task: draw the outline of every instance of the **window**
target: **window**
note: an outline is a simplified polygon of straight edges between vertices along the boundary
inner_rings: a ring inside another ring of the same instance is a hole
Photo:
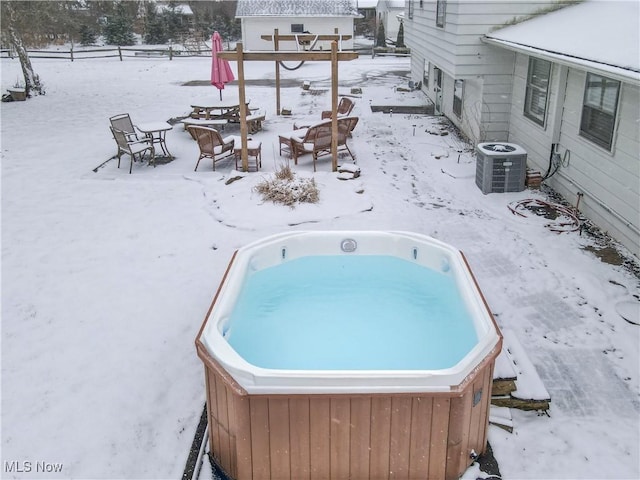
[[[408,18],[411,19],[413,18],[414,9],[413,0],[409,0],[408,3]]]
[[[423,84],[424,88],[428,91],[429,87],[429,78],[430,68],[430,64],[425,58],[424,62],[423,77]]]
[[[458,117],[462,117],[462,113],[463,93],[464,81],[457,79],[454,83],[453,109],[453,111]]]
[[[444,27],[445,22],[446,0],[437,0],[436,9],[436,26],[440,27]]]
[[[441,91],[442,89],[442,70],[437,67],[434,67],[434,83],[435,81],[434,91]]]
[[[304,31],[304,24],[291,24],[291,33],[303,33]]]
[[[524,115],[539,125],[544,126],[545,122],[548,95],[550,80],[551,62],[531,57],[529,57],[529,63],[525,96]]]
[[[582,117],[580,127],[580,134],[598,145],[611,151],[620,87],[620,82],[599,75],[587,73],[582,112]]]

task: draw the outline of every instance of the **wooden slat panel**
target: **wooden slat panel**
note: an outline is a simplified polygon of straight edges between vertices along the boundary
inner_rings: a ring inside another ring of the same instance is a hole
[[[351,425],[350,448],[351,455],[350,466],[350,474],[352,479],[363,478],[369,478],[370,451],[371,429],[371,398],[363,397],[354,397],[351,401]]]
[[[270,467],[269,426],[269,415],[268,400],[263,397],[250,397],[251,438],[252,458],[252,475],[254,479],[267,480],[270,478]]]
[[[330,437],[331,441],[330,454],[330,471],[332,479],[348,479],[350,470],[349,466],[350,456],[350,401],[348,397],[333,397],[330,402],[330,412],[331,416]]]
[[[481,418],[482,434],[482,438],[480,439],[480,443],[483,453],[486,448],[487,443],[490,406],[491,399],[491,395],[489,393],[483,400],[482,414]],[[495,362],[492,362],[486,370],[486,377],[485,382],[490,390],[492,384],[495,365]]]
[[[234,398],[235,422],[235,429],[237,454],[237,459],[236,478],[245,480],[249,480],[253,479],[252,466],[251,423],[250,404],[250,400],[248,396],[237,396]]]
[[[330,399],[323,397],[312,397],[310,400],[310,428],[311,434],[310,438],[311,456],[311,479],[325,480],[330,478],[330,425],[331,421],[330,412]]]
[[[224,382],[220,377],[216,375],[216,394],[218,415],[217,419],[219,426],[219,450],[220,464],[226,471],[230,471],[231,460],[230,441],[228,431],[228,418],[227,399],[226,386]]]
[[[227,407],[227,421],[229,437],[229,443],[230,453],[229,466],[227,471],[232,477],[237,478],[237,449],[236,438],[237,424],[236,419],[237,417],[235,407],[235,398],[238,398],[234,395],[233,391],[225,386],[225,391],[227,399],[226,401]]]
[[[280,398],[270,398],[268,402],[269,410],[269,440],[271,472],[271,478],[284,480],[291,478],[290,473],[290,450],[289,427],[289,404],[287,396]]]
[[[428,479],[429,467],[431,432],[431,428],[433,404],[433,398],[423,397],[417,397],[412,400],[413,404],[412,409],[412,418],[411,422],[412,426],[411,436],[409,466],[409,478],[415,479],[419,478]]]
[[[459,472],[463,464],[469,459],[467,450],[469,434],[469,422],[470,418],[473,392],[470,387],[463,396],[451,399],[451,406],[448,439],[446,478],[448,479],[459,478]]]
[[[484,434],[481,423],[483,418],[483,409],[486,409],[486,398],[491,393],[486,390],[492,386],[487,383],[487,374],[490,369],[487,367],[477,376],[472,389],[472,402],[475,401],[476,394],[481,396],[477,404],[471,408],[471,417],[469,423],[469,450],[473,449],[476,453],[480,454],[485,449],[482,445],[482,441]]]
[[[405,396],[400,397],[392,397],[391,410],[390,442],[389,461],[390,479],[407,479],[409,472],[408,467],[411,436],[411,415],[412,401],[411,397]]]
[[[433,407],[431,433],[431,441],[428,479],[441,479],[445,477],[447,454],[447,448],[449,421],[450,405],[450,399],[441,397],[435,397],[433,401]]]
[[[301,397],[292,397],[289,401],[290,420],[289,423],[290,427],[291,471],[291,478],[295,480],[310,480],[310,426],[309,399]]]
[[[481,414],[482,407],[484,406],[484,400],[487,392],[484,389],[484,384],[478,378],[478,381],[474,383],[472,391],[472,400],[476,393],[481,391],[481,397],[479,403],[476,405],[471,407],[468,431],[468,451],[474,450],[478,455],[483,450],[479,446],[481,440],[482,434],[480,426]]]
[[[220,429],[218,419],[218,407],[216,385],[216,374],[211,370],[207,369],[207,373],[206,377],[208,390],[208,407],[210,414],[209,420],[210,430],[210,448],[216,461],[220,464],[220,440],[219,431]]]
[[[391,397],[372,397],[371,410],[371,450],[370,477],[381,480],[389,478],[389,451],[390,435],[391,413]]]

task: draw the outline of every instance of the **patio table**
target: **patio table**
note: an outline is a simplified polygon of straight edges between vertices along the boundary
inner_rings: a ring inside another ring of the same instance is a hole
[[[153,144],[158,144],[165,155],[171,159],[175,158],[170,153],[166,145],[166,132],[174,128],[168,122],[155,122],[150,122],[140,123],[136,125],[139,131],[143,132],[147,138],[150,138]]]

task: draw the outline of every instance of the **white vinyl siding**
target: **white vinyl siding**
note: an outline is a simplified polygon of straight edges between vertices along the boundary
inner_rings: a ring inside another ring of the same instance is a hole
[[[425,62],[439,66],[447,78],[443,87],[443,113],[452,120],[471,141],[506,141],[508,136],[509,115],[511,99],[511,77],[513,73],[515,53],[483,44],[481,37],[496,27],[511,21],[515,18],[521,18],[556,3],[552,1],[513,2],[491,1],[463,1],[447,0],[446,5],[446,15],[444,28],[436,27],[437,5],[435,1],[424,2],[424,8],[415,9],[413,19],[405,21],[405,42],[411,50],[411,76],[416,82],[422,78]],[[464,106],[461,119],[453,113],[453,79],[460,79],[465,81]],[[432,88],[423,90],[431,101],[435,101],[435,93]]]
[[[274,49],[273,42],[262,40],[260,35],[273,35],[274,29],[278,29],[280,35],[291,35],[291,29],[294,24],[303,25],[304,29],[315,35],[322,34],[334,34],[334,28],[338,29],[338,34],[353,35],[353,17],[268,17],[247,17],[241,19],[242,25],[243,47],[244,51],[270,51]],[[279,50],[296,50],[296,42],[280,42]],[[315,49],[331,50],[331,42],[326,41],[317,41]],[[342,41],[342,50],[353,49],[353,39]]]
[[[513,103],[509,128],[509,141],[521,145],[528,153],[527,163],[530,168],[539,170],[544,174],[548,168],[552,145],[557,144],[558,152],[565,160],[563,166],[548,181],[549,185],[571,203],[576,205],[578,192],[584,193],[580,205],[580,211],[593,222],[612,235],[633,252],[640,253],[640,238],[637,232],[640,227],[640,163],[637,156],[640,149],[640,132],[637,126],[637,120],[640,116],[640,87],[622,83],[620,89],[613,152],[608,152],[579,134],[587,73],[579,70],[554,65],[552,69],[547,109],[547,129],[534,125],[523,114],[527,76],[528,56],[518,54],[514,72]]]

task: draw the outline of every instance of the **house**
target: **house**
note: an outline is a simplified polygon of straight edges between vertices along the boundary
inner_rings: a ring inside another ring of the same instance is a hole
[[[405,41],[412,50],[411,76],[417,81],[421,80],[424,93],[434,102],[436,111],[445,115],[474,143],[482,141],[503,141],[521,145],[527,152],[527,166],[547,174],[546,183],[574,205],[579,204],[581,213],[626,246],[635,256],[640,256],[640,92],[640,2],[590,0],[576,4],[559,4],[555,2],[497,2],[441,0],[430,2],[408,0],[406,8]]]
[[[237,5],[236,16],[241,22],[243,49],[254,51],[265,51],[274,50],[273,43],[261,39],[261,35],[273,35],[275,28],[282,35],[291,35],[307,33],[315,35],[331,34],[354,35],[354,19],[359,17],[356,0],[238,0]],[[278,49],[283,50],[321,49],[330,50],[331,46],[329,41],[315,41],[308,45],[292,42],[281,42]],[[341,41],[339,47],[343,50],[353,49],[353,39]]]
[[[394,42],[396,41],[400,24],[400,19],[404,14],[405,0],[378,0],[376,9],[377,15],[377,24],[378,26],[381,22],[384,27],[386,38]]]

